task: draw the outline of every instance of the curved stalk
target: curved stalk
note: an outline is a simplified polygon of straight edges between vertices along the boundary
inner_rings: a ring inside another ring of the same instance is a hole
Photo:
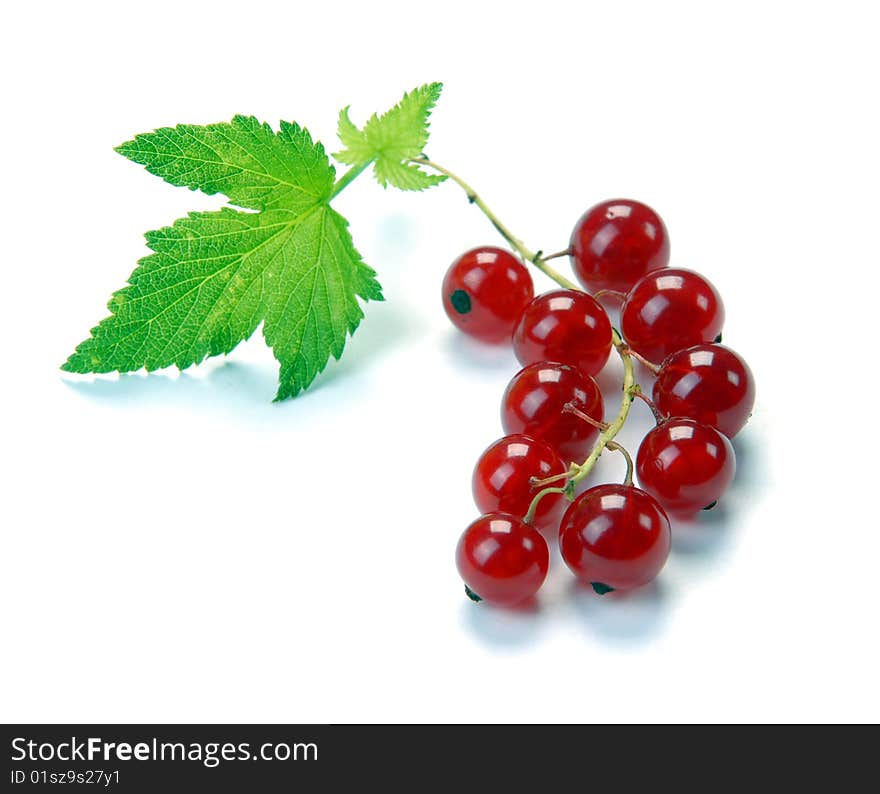
[[[533,499],[523,520],[525,523],[530,524],[533,522],[538,505],[543,497],[550,494],[565,494],[567,489],[556,487],[547,487],[538,492]]]
[[[571,481],[575,485],[587,477],[604,450],[613,440],[625,423],[636,392],[639,388],[635,380],[633,360],[625,344],[617,331],[612,329],[612,343],[620,356],[624,365],[623,394],[617,416],[601,433],[590,454],[584,462],[578,466],[578,471],[572,476]]]
[[[564,288],[575,290],[580,289],[575,284],[546,263],[548,259],[543,257],[541,251],[533,252],[501,222],[499,218],[488,206],[479,194],[467,183],[455,173],[425,157],[420,157],[408,161],[415,164],[426,166],[446,176],[460,187],[465,193],[469,202],[477,206],[511,247],[520,255],[523,260],[528,261]],[[549,258],[553,258],[561,254],[554,254]]]

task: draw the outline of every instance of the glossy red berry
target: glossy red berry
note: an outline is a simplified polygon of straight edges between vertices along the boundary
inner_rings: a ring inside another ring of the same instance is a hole
[[[673,354],[663,362],[653,388],[653,399],[661,414],[673,417],[686,417],[712,426],[731,439],[744,426],[749,417],[755,402],[755,387],[752,374],[746,362],[732,350],[719,344],[706,344],[690,347]]]
[[[553,449],[543,442],[522,434],[507,435],[495,442],[482,453],[475,467],[472,478],[472,486],[475,503],[482,513],[502,512],[521,517],[525,516],[533,498],[539,489],[533,487],[530,481],[532,477],[541,479],[565,473],[567,468]],[[538,504],[533,523],[537,528],[545,531],[558,530],[560,520],[567,503],[562,495],[551,494],[543,497]]]
[[[522,369],[510,382],[503,396],[501,416],[505,434],[522,433],[546,442],[566,462],[583,460],[600,431],[574,414],[562,411],[566,403],[572,402],[578,409],[597,421],[603,421],[604,407],[600,390],[594,379],[572,366],[553,362],[538,362]]]
[[[503,513],[490,513],[479,518],[468,527],[460,538],[456,552],[456,562],[459,574],[472,594],[485,601],[501,605],[514,605],[535,595],[546,577],[549,565],[549,551],[547,543],[537,530],[516,517]]]
[[[712,284],[698,273],[683,269],[665,269],[660,272],[647,274],[631,288],[621,309],[621,328],[624,338],[632,348],[650,361],[660,363],[669,355],[690,346],[714,341],[721,332],[724,320],[724,307],[719,294]]]
[[[656,498],[667,511],[676,515],[687,516],[714,505],[722,495],[732,480],[735,472],[735,454],[729,439],[713,427],[688,419],[674,418],[661,423],[645,436],[637,452],[636,467],[639,482],[642,488]]]
[[[669,238],[663,222],[654,210],[642,203],[626,199],[615,199],[600,203],[588,210],[575,225],[570,242],[572,266],[582,284],[592,292],[602,289],[626,291],[641,277],[650,271],[666,267],[670,256]]]
[[[606,588],[623,589],[641,586],[653,580],[665,564],[671,545],[670,523],[666,513],[652,496],[632,485],[607,484],[594,487],[581,494],[569,507],[562,521],[559,538],[561,554],[569,568],[583,581]]]
[[[534,291],[531,276],[521,261],[508,251],[499,248],[485,246],[468,251],[453,262],[443,279],[442,292],[443,304],[447,314],[454,325],[466,333],[482,341],[496,343],[508,340],[524,308],[533,297]]]
[[[612,339],[611,323],[603,307],[591,296],[584,292],[572,290],[556,290],[538,296],[527,305],[513,333],[514,351],[521,364],[527,365],[540,361],[556,361],[578,367],[585,374],[594,375],[600,371],[607,361],[611,349]]]

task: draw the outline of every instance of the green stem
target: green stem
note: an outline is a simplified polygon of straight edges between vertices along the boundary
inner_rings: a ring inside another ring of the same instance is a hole
[[[640,388],[637,387],[633,396],[641,400],[648,406],[651,411],[656,423],[659,424],[667,418],[661,413],[654,402],[642,392]]]
[[[530,504],[527,512],[523,519],[525,523],[530,524],[533,522],[538,505],[543,497],[550,494],[565,494],[566,492],[564,488],[552,487],[547,487],[537,493]]]
[[[579,467],[577,463],[572,463],[569,470],[565,472],[540,479],[536,477],[530,478],[530,486],[533,488],[541,488],[558,481],[568,479],[576,473]]]
[[[612,329],[612,343],[620,356],[624,365],[623,394],[620,408],[616,417],[600,435],[590,454],[571,479],[575,485],[587,477],[604,450],[613,440],[622,428],[626,420],[638,386],[635,381],[633,360],[625,344],[617,331]]]
[[[631,456],[625,447],[615,441],[609,441],[605,444],[607,448],[619,452],[624,456],[626,463],[626,473],[624,481],[624,486],[631,486],[633,482],[634,464]]]
[[[415,164],[426,166],[444,175],[461,187],[470,202],[478,207],[507,242],[525,260],[532,264],[561,286],[567,289],[578,290],[577,286],[563,275],[547,264],[540,251],[533,252],[506,227],[475,190],[460,177],[446,168],[424,157],[420,157],[408,161]]]
[[[641,363],[650,371],[656,376],[660,371],[661,367],[646,358],[632,349],[628,349],[628,354],[630,355]]]
[[[330,201],[339,194],[367,168],[374,162],[371,160],[363,164],[350,168],[343,176],[338,179],[334,185],[329,198]]]

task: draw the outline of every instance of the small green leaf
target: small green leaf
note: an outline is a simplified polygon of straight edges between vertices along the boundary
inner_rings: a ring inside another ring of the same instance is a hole
[[[441,93],[442,83],[430,83],[405,94],[399,103],[381,116],[374,114],[360,130],[350,120],[347,107],[339,113],[338,135],[345,148],[333,156],[339,161],[354,166],[362,166],[374,161],[374,176],[383,187],[390,185],[405,190],[422,190],[442,182],[447,177],[437,174],[428,174],[410,160],[421,156],[429,135],[429,116]]]
[[[445,175],[424,173],[417,165],[400,163],[386,158],[378,158],[374,166],[374,174],[378,182],[384,186],[388,184],[403,190],[422,190],[438,184],[446,179]]]
[[[338,122],[338,136],[346,148],[340,152],[334,154],[335,159],[343,163],[355,166],[369,163],[374,158],[374,152],[364,133],[357,128],[350,119],[348,113],[350,107],[347,106],[340,111]]]

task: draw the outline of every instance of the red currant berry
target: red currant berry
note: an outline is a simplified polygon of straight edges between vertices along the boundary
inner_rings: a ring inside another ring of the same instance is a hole
[[[719,293],[705,278],[692,271],[681,269],[666,269],[660,272],[647,274],[631,288],[621,309],[621,328],[624,338],[632,348],[650,361],[661,362],[669,355],[690,346],[714,341],[721,332],[724,320],[724,308]]]
[[[526,365],[545,360],[556,361],[578,367],[585,374],[594,375],[600,371],[607,361],[612,343],[611,323],[603,307],[591,296],[583,292],[572,290],[557,290],[537,296],[525,309],[514,331],[513,338],[514,351],[521,364]]]
[[[649,493],[669,512],[681,516],[687,516],[714,505],[722,495],[732,480],[735,472],[735,457],[733,448],[728,438],[714,428],[690,419],[673,418],[660,424],[647,434],[640,445],[637,455],[636,466],[639,483]]]
[[[469,335],[486,342],[496,343],[508,340],[524,308],[533,297],[534,291],[531,276],[521,261],[508,251],[494,247],[480,247],[468,251],[453,262],[443,280],[442,295],[445,311],[454,325]]]
[[[701,423],[710,425],[731,438],[744,426],[754,406],[755,388],[752,374],[747,364],[732,349],[716,344],[707,344],[690,347],[673,354],[663,362],[653,389],[653,399],[660,412],[667,416],[691,418]]]
[[[567,565],[579,578],[596,586],[614,589],[625,589],[641,586],[653,580],[665,564],[671,545],[670,523],[666,513],[652,496],[632,485],[606,484],[591,488],[579,496],[567,509],[561,525],[559,539],[561,554]]]
[[[506,436],[495,442],[482,453],[473,472],[472,485],[475,503],[482,513],[502,512],[521,517],[526,514],[537,489],[533,488],[530,481],[532,477],[540,479],[566,473],[566,467],[552,448],[545,443],[525,435],[518,434]],[[557,530],[566,505],[563,495],[549,494],[540,499],[533,523],[537,528],[546,531]]]
[[[537,362],[526,367],[516,374],[507,387],[502,400],[502,423],[505,433],[522,433],[543,441],[550,445],[564,461],[581,460],[586,456],[599,431],[589,423],[563,409],[568,402],[600,423],[603,419],[604,407],[600,390],[594,379],[572,366],[553,362]]]
[[[591,291],[606,290],[627,291],[641,277],[650,271],[666,267],[669,261],[670,249],[668,235],[662,220],[651,208],[639,202],[626,199],[616,199],[600,203],[588,210],[579,220],[573,230],[570,243],[572,266],[582,284]]]
[[[537,530],[516,517],[505,513],[490,513],[479,518],[468,527],[460,538],[456,552],[456,562],[459,573],[471,594],[490,603],[512,606],[535,595],[545,579],[549,565],[549,551],[547,543]]]

